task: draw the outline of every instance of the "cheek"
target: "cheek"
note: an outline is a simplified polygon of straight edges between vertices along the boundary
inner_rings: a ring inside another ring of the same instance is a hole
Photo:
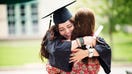
[[[64,32],[59,31],[60,35],[63,36],[64,36]]]
[[[73,26],[71,29],[71,34],[73,32],[74,28]]]

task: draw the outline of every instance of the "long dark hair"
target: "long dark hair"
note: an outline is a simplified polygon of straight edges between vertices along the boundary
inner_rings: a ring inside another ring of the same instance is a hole
[[[44,36],[41,44],[40,55],[42,61],[44,61],[43,58],[49,59],[47,58],[49,58],[49,54],[46,48],[46,47],[48,40],[53,40],[57,38],[58,37],[56,36],[61,37],[58,31],[56,26],[54,25],[50,27],[49,30],[47,30],[46,34]]]

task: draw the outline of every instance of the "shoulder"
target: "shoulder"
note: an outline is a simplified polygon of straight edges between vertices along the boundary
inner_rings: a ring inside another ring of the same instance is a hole
[[[101,37],[97,37],[97,43],[102,43],[103,44],[107,42],[105,41],[104,38]]]

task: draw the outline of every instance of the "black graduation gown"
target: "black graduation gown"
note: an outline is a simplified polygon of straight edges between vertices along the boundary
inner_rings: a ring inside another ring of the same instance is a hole
[[[99,55],[98,59],[100,63],[106,74],[109,74],[111,71],[111,50],[110,46],[106,43],[104,39],[100,37],[97,37],[97,42],[95,46],[96,51],[100,54]]]
[[[48,40],[47,43],[47,44],[46,48],[49,53],[49,59],[48,59],[50,64],[52,64],[50,65],[58,68],[67,72],[70,72],[72,69],[73,63],[69,63],[69,60],[71,52],[71,42],[69,41],[64,41],[57,39],[53,41]],[[99,54],[100,56],[99,55],[98,59],[106,74],[109,74],[111,71],[111,49],[109,45],[105,42],[103,38],[98,37],[97,40],[97,44],[96,42],[95,48]]]
[[[71,52],[70,47],[71,49],[71,42],[69,41],[53,40],[55,41],[48,41],[48,43],[46,47],[46,48],[49,53],[49,59],[48,59],[51,66],[56,67],[67,72],[70,72],[72,69],[73,63],[69,63],[69,60]]]

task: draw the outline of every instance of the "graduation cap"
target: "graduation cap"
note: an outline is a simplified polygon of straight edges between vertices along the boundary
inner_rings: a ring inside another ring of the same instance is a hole
[[[70,19],[72,16],[68,9],[66,7],[74,3],[75,2],[77,1],[75,0],[45,0],[43,1],[44,5],[43,3],[44,7],[44,10],[43,8],[44,12],[41,14],[43,15],[42,19],[46,18],[46,17],[50,16],[51,20],[50,18],[49,28],[51,24],[52,15],[53,13],[53,20],[55,24],[56,25],[60,23],[62,23]]]
[[[72,16],[68,9],[64,7],[63,8],[56,10],[53,14],[53,18],[55,25],[62,23],[70,19]]]

